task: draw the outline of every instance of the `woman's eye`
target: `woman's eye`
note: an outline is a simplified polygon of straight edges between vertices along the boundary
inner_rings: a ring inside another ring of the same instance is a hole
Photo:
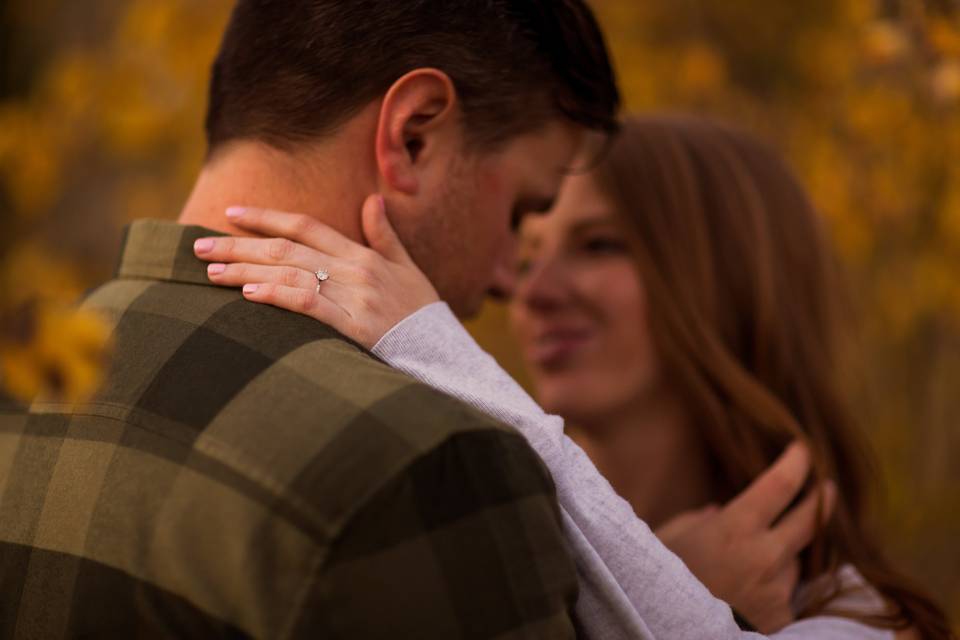
[[[600,238],[589,239],[583,243],[584,249],[590,253],[619,253],[625,251],[626,247],[622,241],[611,238]]]

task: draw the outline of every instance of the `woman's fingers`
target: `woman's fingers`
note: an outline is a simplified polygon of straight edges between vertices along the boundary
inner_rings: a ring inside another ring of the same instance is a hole
[[[275,211],[267,209],[244,207],[230,207],[226,214],[230,222],[246,230],[253,231],[265,236],[286,238],[333,256],[346,257],[354,254],[363,247],[327,225],[308,215]]]
[[[725,507],[725,514],[733,529],[742,532],[753,532],[767,529],[800,492],[809,473],[811,464],[809,451],[806,446],[799,442],[795,442],[788,447],[775,462]]]
[[[222,286],[242,286],[249,283],[265,283],[270,282],[290,287],[307,288],[317,285],[317,278],[315,274],[297,267],[281,266],[268,266],[239,263],[234,264],[212,263],[207,268],[208,276],[213,283]]]
[[[246,238],[228,237],[201,238],[195,242],[194,249],[195,255],[204,261],[222,263],[250,263],[267,265],[296,267],[312,272],[324,267],[324,262],[329,260],[328,255],[299,243],[285,238]]]
[[[780,522],[773,528],[772,532],[775,538],[785,550],[785,557],[793,558],[811,542],[820,526],[831,518],[836,501],[836,487],[833,482],[829,481],[822,484],[819,491],[812,491],[796,506],[784,515]]]
[[[793,597],[800,574],[800,563],[795,557],[783,565],[773,574],[767,587],[770,599],[767,603],[747,619],[763,634],[772,634],[782,629],[795,620],[795,615],[792,607]]]
[[[376,251],[389,261],[401,264],[409,264],[413,262],[389,220],[386,213],[385,202],[381,195],[372,195],[367,198],[362,209],[362,228],[365,238],[372,249]]]
[[[208,266],[208,276],[211,282],[220,286],[238,287],[251,283],[268,283],[317,292],[318,286],[325,296],[337,304],[343,306],[345,301],[349,302],[349,296],[353,295],[353,290],[346,284],[352,276],[348,269],[343,265],[336,263],[326,266],[330,278],[320,283],[315,272],[310,272],[296,267],[280,266],[270,266],[240,263],[232,264],[213,263]]]
[[[207,268],[211,281],[222,286],[243,286],[246,299],[307,315],[332,326],[345,335],[370,349],[393,325],[417,310],[440,299],[431,282],[411,259],[386,216],[382,197],[372,195],[364,203],[361,222],[369,247],[352,241],[306,216],[256,209],[231,210],[231,219],[247,229],[280,238],[214,237],[197,240],[194,250],[200,259],[213,263]],[[321,282],[316,273],[322,268],[330,277]]]

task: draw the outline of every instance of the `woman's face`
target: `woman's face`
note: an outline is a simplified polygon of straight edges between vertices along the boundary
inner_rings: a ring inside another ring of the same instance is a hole
[[[536,388],[539,401],[546,410],[574,421],[590,421],[623,412],[652,392],[658,383],[659,369],[648,327],[648,311],[644,286],[612,200],[601,191],[593,175],[570,176],[564,183],[556,205],[546,216],[527,216],[521,229],[516,286],[510,308],[511,321]]]

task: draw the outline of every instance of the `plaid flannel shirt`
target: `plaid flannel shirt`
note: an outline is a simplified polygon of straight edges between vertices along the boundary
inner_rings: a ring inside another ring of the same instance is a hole
[[[89,296],[86,306],[102,311],[112,324],[115,351],[105,385],[94,399],[74,407],[39,400],[28,410],[0,409],[0,637],[35,638],[59,637],[458,638],[559,638],[575,636],[576,573],[562,537],[552,481],[537,456],[517,433],[392,369],[327,326],[304,317],[245,301],[237,291],[209,285],[204,264],[193,256],[193,240],[214,232],[165,222],[139,221],[128,229],[118,276]]]

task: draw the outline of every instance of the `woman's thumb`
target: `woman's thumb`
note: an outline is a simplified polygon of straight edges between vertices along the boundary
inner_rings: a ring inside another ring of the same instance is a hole
[[[409,257],[404,247],[386,214],[385,202],[382,196],[377,193],[368,197],[364,203],[362,210],[362,227],[365,238],[370,247],[389,260],[395,262],[409,261]]]

